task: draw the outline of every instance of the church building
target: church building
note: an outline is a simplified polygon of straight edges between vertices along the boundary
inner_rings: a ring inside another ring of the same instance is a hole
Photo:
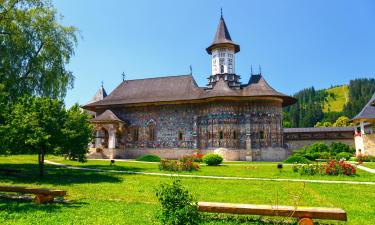
[[[236,55],[240,50],[240,46],[232,40],[222,15],[213,42],[206,50],[210,56],[212,72],[205,87],[198,86],[192,74],[131,80],[125,80],[116,87],[108,96],[103,87],[99,90],[90,103],[82,107],[94,113],[95,117],[91,121],[96,130],[95,139],[91,145],[90,157],[117,158],[134,158],[146,154],[154,154],[167,158],[177,158],[198,152],[202,154],[213,152],[219,152],[227,160],[279,161],[288,157],[288,150],[284,149],[282,118],[282,108],[295,103],[296,99],[276,91],[267,83],[262,74],[252,74],[248,82],[241,84],[240,77],[236,72]]]

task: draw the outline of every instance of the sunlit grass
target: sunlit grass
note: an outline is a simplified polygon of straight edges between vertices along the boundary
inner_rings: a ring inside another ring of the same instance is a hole
[[[21,185],[52,188],[67,190],[69,203],[62,204],[36,205],[30,202],[0,199],[0,224],[159,224],[156,215],[159,208],[154,190],[161,182],[170,182],[172,178],[153,176],[72,170],[47,165],[45,178],[41,179],[37,176],[38,169],[35,156],[17,156],[13,157],[0,157],[0,168],[15,168],[25,171],[21,174],[16,176],[6,176],[0,173],[0,185]],[[304,206],[339,207],[347,211],[349,220],[348,224],[375,224],[375,185],[362,185],[283,182],[235,180],[220,180],[189,178],[181,178],[183,183],[195,197],[199,201],[208,201],[259,204],[297,205]],[[263,224],[249,220],[232,220],[236,217],[223,217],[221,221],[208,219],[204,224]],[[137,164],[115,162],[116,166],[142,166]],[[214,167],[222,170],[232,170],[241,166]],[[105,166],[109,167],[109,162],[95,161],[95,163],[101,162]],[[158,166],[151,164],[143,164],[147,171],[149,166]],[[274,168],[272,162],[269,168]]]

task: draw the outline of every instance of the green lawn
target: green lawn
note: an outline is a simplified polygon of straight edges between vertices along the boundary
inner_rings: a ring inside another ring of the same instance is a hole
[[[26,171],[18,176],[7,176],[0,174],[0,185],[22,185],[63,189],[69,191],[66,198],[71,202],[63,204],[36,205],[27,201],[7,200],[0,197],[0,224],[137,224],[158,224],[156,217],[159,207],[154,192],[155,188],[162,182],[170,182],[172,178],[164,177],[127,174],[122,174],[73,170],[48,166],[45,178],[41,179],[37,177],[38,168],[36,162],[37,156],[16,156],[12,157],[0,157],[0,168],[16,168]],[[330,184],[262,181],[230,180],[220,180],[189,178],[182,178],[182,183],[188,188],[198,201],[208,201],[263,204],[298,205],[305,206],[340,207],[347,211],[349,220],[347,224],[375,224],[375,186],[369,185]],[[205,224],[265,224],[259,222],[258,217],[218,216],[207,215]],[[216,169],[220,168],[220,174],[227,170],[236,170],[244,167],[238,166],[216,167]],[[142,168],[136,163],[136,168],[146,171],[145,167],[152,169],[153,164],[143,164]],[[128,166],[128,169],[134,169],[130,163],[122,165],[116,162],[117,166]],[[109,167],[103,164],[94,165],[90,161],[88,166]],[[272,173],[265,163],[265,174]],[[270,221],[270,224],[275,224],[275,221]],[[202,167],[203,174],[206,169]]]
[[[369,168],[375,169],[375,162],[366,162],[362,165]]]
[[[225,164],[220,166],[211,166],[201,165],[201,169],[199,171],[185,172],[178,172],[184,174],[211,176],[221,176],[261,178],[279,178],[327,180],[374,181],[375,183],[375,175],[361,170],[357,170],[357,175],[353,176],[323,176],[319,175],[311,176],[302,176],[292,171],[292,165],[285,164],[283,170],[280,172],[277,168],[277,163],[263,162],[255,162],[251,163],[247,162],[239,163],[233,163],[227,164],[225,161]],[[71,161],[67,161],[60,157],[48,157],[49,160],[60,163],[87,168],[93,168],[141,172],[172,173],[168,171],[160,171],[157,163],[148,163],[132,161],[130,162],[116,161],[114,166],[109,166],[109,161],[97,160],[90,160],[86,163],[82,163]]]

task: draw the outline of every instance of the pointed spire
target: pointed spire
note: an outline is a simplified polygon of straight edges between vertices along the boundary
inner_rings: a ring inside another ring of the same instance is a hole
[[[221,11],[221,15],[219,23],[214,39],[212,43],[206,50],[209,53],[207,54],[211,54],[213,47],[220,44],[229,44],[234,46],[235,50],[236,53],[240,51],[240,46],[233,42],[230,35],[224,19],[222,13],[222,9]]]

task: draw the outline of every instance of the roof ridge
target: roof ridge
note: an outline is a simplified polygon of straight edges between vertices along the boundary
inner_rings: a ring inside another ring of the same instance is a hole
[[[145,80],[156,79],[163,79],[177,77],[191,77],[189,76],[193,77],[192,74],[186,74],[184,75],[171,75],[158,77],[144,78],[137,79],[127,80],[126,80],[122,82],[131,81]]]

